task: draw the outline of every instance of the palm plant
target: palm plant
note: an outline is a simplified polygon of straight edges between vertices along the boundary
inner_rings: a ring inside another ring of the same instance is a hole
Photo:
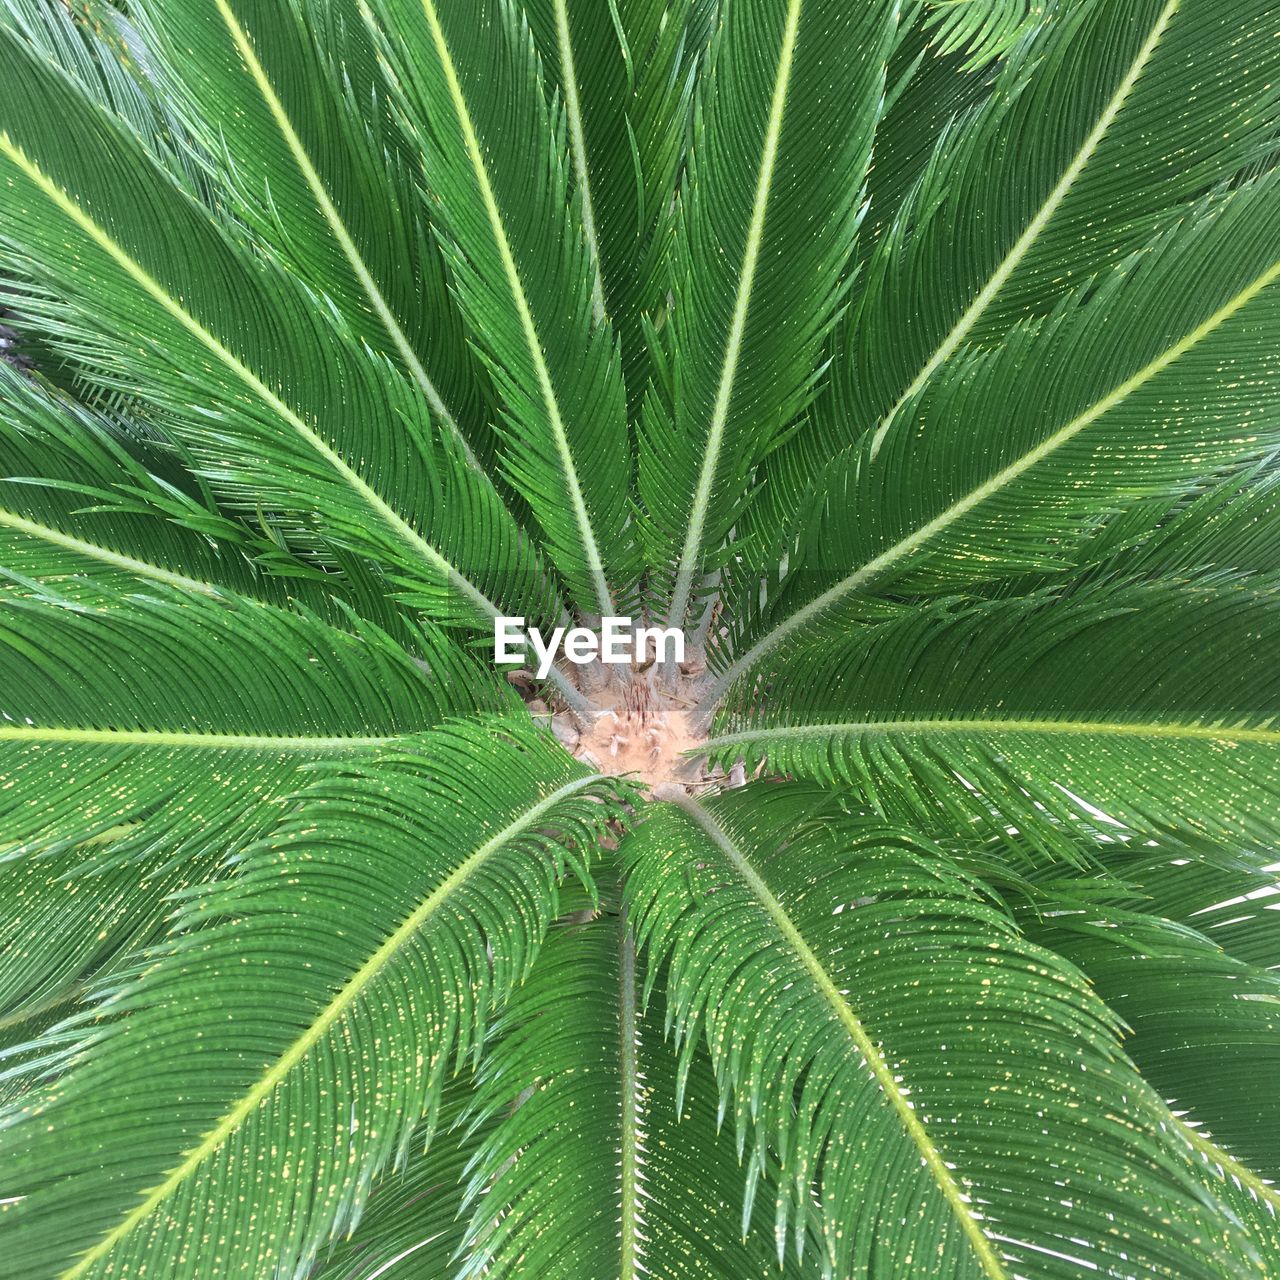
[[[27,1278],[745,1277],[1280,1277],[1280,945],[1271,908],[1280,808],[1280,254],[1280,2],[1256,0],[134,0],[4,0],[0,8],[0,281],[24,367],[0,367],[0,1274]],[[519,615],[544,628],[625,614],[682,631],[686,660],[506,671],[488,653],[495,618]]]

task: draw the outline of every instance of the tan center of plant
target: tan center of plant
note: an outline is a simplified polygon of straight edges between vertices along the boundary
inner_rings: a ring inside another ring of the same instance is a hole
[[[708,738],[705,729],[695,728],[696,692],[702,672],[682,673],[674,687],[668,690],[654,666],[641,668],[614,668],[608,684],[589,694],[593,719],[585,727],[564,711],[550,717],[556,736],[573,755],[593,769],[609,775],[631,776],[653,791],[664,785],[678,784],[696,792],[717,779],[706,771],[705,762],[695,751]],[[540,701],[530,704],[535,716],[544,708]]]

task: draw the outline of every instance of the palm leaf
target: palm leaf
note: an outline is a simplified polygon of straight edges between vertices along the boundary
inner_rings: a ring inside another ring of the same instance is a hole
[[[192,186],[198,182],[197,172],[176,142],[179,129],[171,101],[154,86],[152,61],[133,23],[119,10],[98,0],[85,0],[76,6],[44,4],[41,0],[2,0],[3,23],[39,56],[72,78],[93,101],[117,118],[169,167],[180,173]]]
[[[398,148],[385,91],[374,77],[376,59],[355,4],[329,5],[323,32],[307,28],[303,11],[290,0],[224,0],[216,4],[140,5],[131,9],[152,54],[152,74],[163,81],[166,99],[180,110],[190,136],[202,143],[212,169],[251,226],[292,270],[339,306],[360,338],[393,357],[413,380],[439,422],[483,451],[488,430],[482,387],[446,289],[442,260],[429,228],[411,159]]]
[[[1041,20],[1048,5],[1036,0],[928,0],[926,26],[941,53],[967,52],[970,68],[977,67],[1007,52]]]
[[[13,267],[36,286],[21,299],[25,318],[39,317],[47,338],[95,366],[100,383],[149,399],[191,451],[224,500],[254,510],[281,511],[300,537],[317,534],[370,556],[404,586],[405,595],[442,616],[488,619],[503,610],[555,617],[544,574],[492,488],[430,427],[409,385],[357,345],[335,317],[317,308],[315,296],[269,265],[250,258],[123,131],[54,70],[35,61],[14,41],[4,88],[11,131],[0,140],[0,161],[11,185],[6,232]],[[15,100],[40,107],[14,111]]]
[[[1274,666],[1256,661],[1257,638],[1272,626],[1274,586],[1205,585],[1102,588],[1067,599],[1010,600],[964,610],[944,603],[878,626],[865,627],[792,658],[769,691],[787,710],[783,720],[743,702],[708,748],[716,759],[769,757],[771,771],[852,781],[875,808],[991,833],[1007,825],[1049,842],[1098,811],[1133,831],[1156,835],[1169,823],[1232,847],[1276,838],[1277,743]]]
[[[428,636],[421,637],[431,674],[370,624],[339,630],[318,620],[241,600],[214,601],[153,585],[150,595],[120,599],[101,589],[91,605],[0,601],[0,780],[0,933],[7,959],[0,981],[0,1016],[39,1006],[153,934],[174,909],[171,894],[209,878],[269,826],[283,797],[301,785],[300,770],[325,759],[375,756],[405,734],[429,728],[451,715],[502,706],[502,697],[469,662]]]
[[[425,169],[459,301],[493,374],[502,404],[503,460],[510,483],[529,501],[554,562],[579,607],[589,613],[614,614],[613,587],[629,588],[628,463],[625,392],[610,327],[592,319],[593,266],[582,232],[579,206],[566,209],[568,170],[559,109],[544,101],[535,46],[527,26],[511,0],[381,0],[372,7],[382,28],[383,50],[413,119],[420,123]]]
[[[1144,1076],[1178,1112],[1183,1112],[1250,1169],[1273,1181],[1280,1172],[1280,1131],[1257,1111],[1256,1083],[1275,1075],[1280,1048],[1280,978],[1231,958],[1194,930],[1135,911],[1106,909],[1050,913],[1040,926],[1027,922],[1028,936],[1076,964],[1131,1030],[1125,1046]],[[1280,1209],[1280,1192],[1269,1192],[1267,1198]]]
[[[663,1275],[669,1277],[804,1275],[817,1272],[790,1262],[780,1271],[765,1213],[740,1225],[741,1205],[727,1201],[717,1189],[734,1183],[737,1172],[731,1145],[717,1141],[717,1094],[707,1064],[699,1059],[681,1093],[683,1105],[677,1110],[677,1060],[664,1040],[658,1010],[644,1010],[633,942],[617,915],[562,929],[548,942],[533,976],[512,1002],[499,1026],[505,1033],[481,1068],[474,1107],[495,1126],[472,1161],[470,1225],[462,1275],[520,1276],[532,1272],[550,1277]],[[545,1230],[552,1217],[559,1229]]]
[[[727,4],[700,89],[698,117],[671,255],[672,314],[665,343],[675,357],[672,408],[651,397],[640,438],[638,491],[649,515],[645,526],[650,569],[672,625],[682,627],[707,575],[720,566],[720,546],[741,512],[755,465],[812,394],[823,342],[842,299],[841,273],[853,250],[860,200],[895,27],[895,7],[880,3],[854,8],[821,0]]]
[[[283,607],[294,597],[336,621],[343,617],[325,588],[344,594],[341,577],[321,573],[288,553],[271,539],[220,513],[203,493],[179,488],[157,473],[168,461],[156,445],[126,435],[117,425],[0,364],[0,390],[7,414],[0,426],[0,510],[0,542],[4,572],[14,578],[55,583],[58,594],[135,589],[142,583],[158,583],[201,596],[241,596]]]
[[[1057,865],[1042,864],[1009,901],[1028,936],[1078,964],[1128,1026],[1127,1048],[1144,1074],[1182,1115],[1180,1127],[1206,1168],[1205,1186],[1237,1214],[1265,1258],[1277,1257],[1276,1213],[1280,1208],[1280,1194],[1265,1174],[1275,1174],[1275,1132],[1258,1110],[1254,1083],[1268,1072],[1276,1048],[1275,976],[1229,955],[1199,927],[1221,931],[1216,911],[1188,908],[1190,903],[1216,900],[1247,920],[1247,894],[1263,860],[1247,854],[1225,863],[1219,850],[1200,854],[1192,844],[1167,839],[1155,854],[1150,847],[1127,848],[1111,837],[1096,846],[1096,858],[1129,882],[1067,879]],[[1176,919],[1160,914],[1166,902]]]
[[[387,1170],[375,1183],[357,1227],[310,1273],[318,1280],[376,1280],[407,1264],[418,1275],[448,1275],[465,1232],[466,1220],[461,1211],[466,1165],[488,1127],[474,1131],[462,1122],[470,1094],[470,1080],[461,1077],[447,1083],[434,1126],[424,1122],[411,1141],[409,1153],[402,1167]]]
[[[1274,77],[1278,53],[1261,33],[1275,26],[1272,0],[1250,0],[1227,11],[1211,0],[1086,0],[1052,8],[1041,34],[1015,56],[986,107],[963,130],[950,133],[871,263],[834,368],[832,427],[842,427],[845,439],[873,427],[879,440],[919,391],[940,374],[965,342],[998,338],[1029,310],[1043,312],[1064,293],[1144,243],[1155,229],[1176,220],[1185,204],[1241,171],[1273,140],[1279,98]],[[939,8],[954,21],[979,7],[964,4]]]
[[[965,74],[965,54],[938,50],[921,13],[913,24],[905,21],[888,65],[884,113],[876,130],[871,164],[867,175],[866,208],[849,273],[858,273],[891,227],[942,138],[970,127],[976,109],[991,96],[994,74]],[[832,392],[824,380],[814,408],[760,464],[757,491],[744,510],[734,538],[736,556],[749,562],[753,571],[775,564],[785,549],[785,537],[797,511],[803,510],[814,478],[849,438],[843,419],[833,423],[824,401]],[[843,349],[839,324],[827,343],[838,352]]]
[[[1075,581],[1086,584],[1119,580],[1155,583],[1186,579],[1246,581],[1253,578],[1267,579],[1274,569],[1280,534],[1280,511],[1276,491],[1280,478],[1273,456],[1267,456],[1207,478],[1194,489],[1141,500],[1098,521],[1073,548]],[[1037,574],[997,584],[997,594],[1026,595],[1053,588],[1059,574]]]
[[[421,736],[375,763],[326,769],[306,788],[230,879],[190,895],[170,941],[132,979],[115,981],[62,1079],[37,1095],[25,1097],[0,1137],[15,1249],[9,1261],[28,1274],[57,1264],[69,1278],[157,1264],[177,1280],[207,1270],[194,1240],[215,1241],[227,1269],[297,1272],[359,1213],[374,1173],[406,1150],[419,1117],[436,1113],[444,1075],[478,1046],[487,1014],[525,974],[555,908],[557,882],[570,861],[580,865],[602,824],[618,814],[601,782],[529,733],[460,726]],[[120,1068],[141,1053],[153,1064],[147,1086]],[[264,1180],[272,1186],[277,1211],[267,1216],[254,1209]],[[314,1143],[320,1130],[333,1136],[326,1147]]]
[[[1280,894],[1276,871],[1269,851],[1246,851],[1226,868],[1217,850],[1177,847],[1146,849],[1135,865],[1126,868],[1126,876],[1154,913],[1196,929],[1234,958],[1263,969],[1280,969],[1280,933],[1276,928]]]
[[[642,317],[664,309],[663,256],[669,240],[670,208],[691,125],[693,73],[705,53],[705,40],[690,19],[698,0],[623,0],[611,5],[585,0],[527,0],[524,5],[545,71],[564,103],[575,184],[582,208],[583,228],[595,269],[592,304],[597,321],[607,315],[620,339],[632,417],[638,413],[648,374]]]
[[[1055,1255],[1098,1269],[1147,1275],[1244,1274],[1248,1247],[1219,1234],[1211,1243],[1185,1143],[1168,1132],[1169,1115],[1122,1055],[1117,1023],[1073,967],[1024,939],[935,848],[888,827],[832,816],[830,803],[809,790],[752,787],[706,805],[688,799],[650,819],[628,843],[629,890],[638,938],[654,962],[668,964],[668,1009],[681,1037],[705,1034],[720,1079],[757,1155],[765,1145],[778,1151],[790,1175],[779,1192],[779,1221],[819,1214],[831,1272],[841,1275],[907,1271],[925,1256],[932,1275],[1001,1277],[1061,1275]]]
[[[1093,292],[1074,295],[1043,323],[1027,323],[996,351],[972,351],[925,391],[909,413],[899,414],[878,451],[870,437],[831,462],[816,485],[820,497],[802,514],[787,578],[763,610],[750,608],[751,576],[744,581],[734,642],[740,651],[707,695],[713,703],[740,677],[792,636],[846,608],[860,608],[868,593],[945,590],[1070,563],[1079,532],[1134,499],[1188,491],[1208,472],[1265,456],[1277,446],[1268,388],[1280,272],[1270,228],[1280,227],[1280,188],[1272,178],[1206,202]],[[970,444],[980,422],[986,447],[976,452]],[[1124,345],[1111,342],[1112,325],[1130,337]]]

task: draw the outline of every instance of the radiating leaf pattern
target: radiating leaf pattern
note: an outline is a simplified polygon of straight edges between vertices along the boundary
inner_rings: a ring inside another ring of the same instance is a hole
[[[31,1280],[1280,1280],[1280,469],[1280,0],[0,0],[0,1276]],[[519,615],[546,637],[616,615],[684,630],[684,660],[495,662],[494,620]]]

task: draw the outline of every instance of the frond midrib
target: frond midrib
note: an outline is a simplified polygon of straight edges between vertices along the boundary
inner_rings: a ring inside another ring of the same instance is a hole
[[[693,819],[734,868],[813,981],[824,1001],[829,1005],[874,1076],[887,1102],[892,1106],[968,1240],[988,1280],[1013,1280],[970,1206],[944,1158],[913,1109],[890,1066],[846,998],[780,902],[751,863],[702,804],[690,796],[670,794],[670,798]]]
[[[100,545],[73,536],[54,528],[0,508],[0,526],[7,527],[26,535],[122,570],[132,575],[153,580],[186,591],[216,598],[222,594],[222,590],[215,585],[109,549]]]
[[[198,732],[100,729],[68,727],[45,727],[0,723],[0,743],[13,742],[34,746],[47,745],[125,746],[204,750],[261,752],[273,754],[311,753],[320,754],[384,747],[398,741],[398,736],[364,736],[248,735]]]
[[[510,841],[533,828],[541,818],[563,800],[600,780],[594,773],[563,784],[474,850],[396,929],[281,1057],[277,1058],[234,1107],[180,1161],[176,1167],[96,1245],[60,1275],[59,1280],[78,1280],[144,1220],[246,1121],[337,1022],[447,900],[495,853]]]
[[[1237,727],[1189,722],[1149,721],[965,718],[940,717],[897,720],[837,721],[766,727],[715,736],[699,747],[700,752],[750,742],[844,735],[883,736],[897,734],[1035,734],[1089,736],[1109,736],[1196,741],[1265,743],[1280,746],[1280,729],[1265,727]]]

